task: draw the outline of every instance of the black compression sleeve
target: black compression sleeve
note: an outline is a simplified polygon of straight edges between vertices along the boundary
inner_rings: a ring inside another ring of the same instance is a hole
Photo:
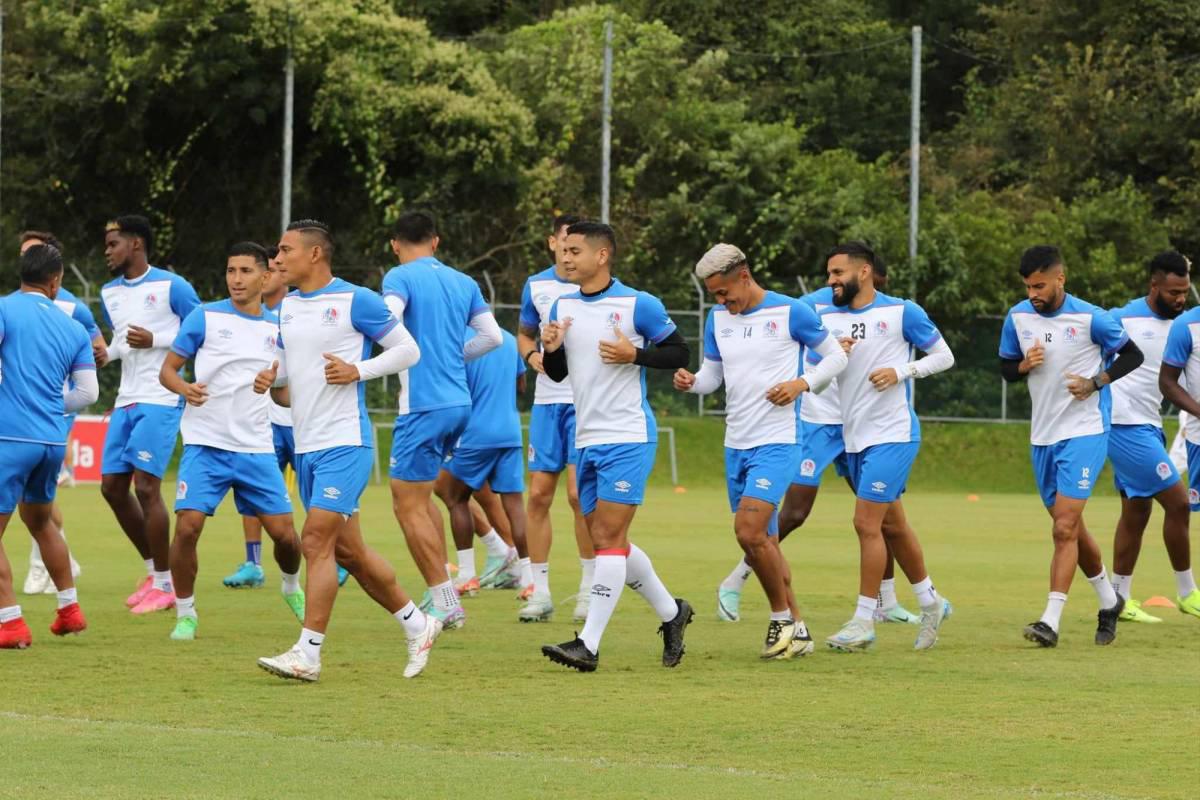
[[[641,366],[658,369],[679,369],[687,366],[690,358],[690,350],[686,341],[676,330],[652,348],[646,349],[638,348],[635,356],[634,363]]]
[[[1118,352],[1118,356],[1111,366],[1106,370],[1110,383],[1123,377],[1138,368],[1144,362],[1144,354],[1131,339]]]
[[[1000,358],[1000,370],[1004,379],[1009,382],[1018,382],[1024,380],[1027,376],[1021,373],[1019,367],[1022,359],[1010,359]]]
[[[565,349],[565,344],[554,351],[544,353],[543,358],[543,367],[546,375],[556,382],[562,382],[568,375],[568,366]]]

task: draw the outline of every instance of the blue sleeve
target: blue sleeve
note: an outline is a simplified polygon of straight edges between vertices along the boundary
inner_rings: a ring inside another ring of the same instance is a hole
[[[81,301],[76,299],[74,305],[72,316],[74,320],[83,326],[90,339],[94,339],[100,335],[94,316],[88,307]]]
[[[519,348],[515,348],[515,353],[517,366],[517,370],[516,374],[518,378],[528,370],[528,365],[521,356]]]
[[[676,330],[676,326],[669,316],[661,300],[645,292],[639,292],[635,300],[634,313],[634,329],[647,339],[656,344],[663,340]]]
[[[999,353],[1000,358],[1007,359],[1020,359],[1024,358],[1018,336],[1013,319],[1011,310],[1006,316],[1003,324],[1000,338]]]
[[[549,315],[549,321],[558,321],[558,298],[553,303],[550,310]]]
[[[411,292],[405,274],[403,270],[394,268],[386,274],[381,287],[381,293],[385,296],[391,295],[399,297],[403,301],[406,306],[409,304]]]
[[[1162,359],[1163,363],[1178,368],[1184,368],[1194,349],[1193,339],[1187,319],[1181,317],[1174,320],[1170,327]]]
[[[468,320],[472,319],[482,313],[490,311],[490,307],[483,297],[478,282],[468,276],[465,276],[470,286],[471,299]]]
[[[185,358],[193,358],[198,351],[204,344],[206,331],[206,316],[203,308],[195,308],[182,322],[178,333],[171,347],[172,351]]]
[[[387,306],[381,295],[362,287],[357,287],[354,292],[351,308],[351,323],[353,328],[376,342],[383,338],[398,325],[399,321]]]
[[[5,325],[4,310],[3,303],[0,303],[0,341],[3,341],[5,333]]]
[[[1123,326],[1112,315],[1096,307],[1092,314],[1091,335],[1092,341],[1101,347],[1106,356],[1116,352],[1128,342],[1129,338]]]
[[[799,301],[795,301],[790,305],[789,324],[789,331],[792,339],[802,344],[807,348],[814,348],[821,344],[829,335],[821,320],[811,306]]]
[[[95,364],[90,335],[85,329],[81,328],[77,330],[78,336],[78,348],[73,358],[70,370],[72,372],[83,369],[90,369],[95,370]]]
[[[540,323],[540,319],[532,298],[531,282],[527,280],[524,285],[521,296],[519,324],[525,327],[538,327]]]
[[[703,358],[715,361],[722,361],[722,357],[716,342],[715,331],[715,324],[714,311],[710,310],[705,321],[703,349]]]
[[[101,294],[101,301],[100,305],[103,319],[107,327],[111,330],[113,329],[113,324],[105,302]]]
[[[181,320],[186,319],[201,303],[194,289],[187,281],[175,275],[172,280],[169,295],[169,303],[172,310]]]
[[[911,301],[905,300],[902,322],[902,331],[905,339],[919,349],[926,351],[941,339],[941,334],[922,307]]]

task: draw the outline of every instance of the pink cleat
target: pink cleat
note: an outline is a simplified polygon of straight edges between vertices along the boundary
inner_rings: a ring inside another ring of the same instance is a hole
[[[144,614],[171,609],[175,606],[175,596],[173,592],[167,592],[151,587],[140,603],[131,609],[133,614]]]
[[[153,578],[148,575],[139,583],[135,592],[128,597],[125,602],[126,606],[132,609],[139,604],[153,587]]]

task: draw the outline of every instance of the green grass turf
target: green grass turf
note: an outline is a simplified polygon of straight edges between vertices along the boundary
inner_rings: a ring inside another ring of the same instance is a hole
[[[1039,615],[1047,592],[1048,520],[1033,495],[989,495],[970,503],[962,493],[911,492],[905,500],[938,587],[957,608],[933,652],[914,654],[910,626],[880,626],[877,648],[868,655],[817,654],[785,664],[757,661],[767,611],[757,583],[749,584],[739,625],[716,622],[714,589],[738,558],[722,490],[653,488],[635,522],[634,539],[648,551],[669,587],[698,608],[681,668],[662,669],[656,618],[636,594],[627,590],[604,640],[600,672],[584,676],[552,665],[540,656],[539,645],[572,638],[569,604],[550,625],[520,625],[511,591],[466,600],[469,625],[440,639],[424,676],[409,682],[399,677],[406,657],[401,629],[351,582],[340,595],[325,649],[324,676],[316,686],[285,682],[259,671],[254,659],[288,649],[298,629],[277,593],[277,570],[269,564],[267,589],[227,591],[219,581],[241,558],[240,528],[228,502],[202,538],[198,641],[169,642],[173,614],[133,619],[121,605],[142,569],[92,486],[61,493],[70,540],[84,567],[79,590],[92,627],[82,636],[57,641],[47,633],[54,597],[22,598],[36,641],[27,652],[0,652],[0,797],[437,797],[546,798],[671,797],[1168,798],[1193,796],[1199,773],[1193,742],[1200,698],[1200,621],[1165,609],[1161,626],[1122,625],[1117,643],[1105,650],[1092,645],[1096,600],[1088,584],[1077,579],[1066,611],[1060,648],[1043,652],[1021,640],[1021,627]],[[808,525],[785,544],[807,620],[819,641],[853,612],[858,551],[848,527],[852,501],[843,486],[829,486]],[[372,487],[364,505],[367,538],[396,564],[405,585],[418,585],[383,488]],[[1175,594],[1158,533],[1150,534],[1135,583],[1136,595]],[[562,503],[556,510],[558,536],[551,582],[559,601],[574,592],[578,576]],[[1117,504],[1101,497],[1088,508],[1091,527],[1109,547]],[[4,540],[22,580],[29,541],[17,523]]]

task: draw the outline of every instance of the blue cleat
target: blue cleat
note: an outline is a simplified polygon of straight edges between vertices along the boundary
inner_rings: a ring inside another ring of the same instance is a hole
[[[264,583],[264,574],[261,566],[248,561],[241,564],[234,573],[224,578],[223,582],[226,587],[233,588],[260,588]]]
[[[351,574],[346,569],[339,565],[337,568],[337,578],[339,587],[344,585]]]

